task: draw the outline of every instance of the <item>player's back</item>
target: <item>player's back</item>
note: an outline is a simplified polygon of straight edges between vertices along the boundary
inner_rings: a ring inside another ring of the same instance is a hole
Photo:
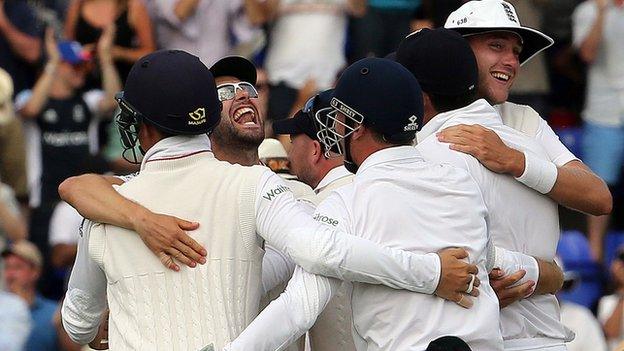
[[[489,223],[490,233],[495,245],[504,248],[547,260],[552,260],[555,254],[559,235],[558,211],[556,203],[546,196],[525,186],[510,176],[491,172],[470,155],[449,149],[449,146],[438,141],[434,132],[454,125],[463,124],[479,124],[496,132],[506,145],[518,150],[535,154],[539,157],[548,159],[545,150],[532,138],[503,124],[495,110],[482,99],[464,108],[435,116],[425,127],[419,136],[419,142],[416,147],[429,161],[451,164],[464,169],[472,175],[479,187],[489,211]],[[553,295],[541,295],[521,300],[501,310],[501,326],[505,340],[530,339],[545,337],[555,340],[563,340],[569,335],[560,322],[558,302]]]
[[[468,310],[434,295],[420,294],[387,288],[382,286],[357,283],[353,285],[352,302],[356,344],[363,349],[374,350],[424,350],[432,339],[445,335],[456,335],[467,341],[476,350],[502,350],[502,341],[498,327],[498,301],[489,284],[485,267],[487,250],[486,208],[474,182],[466,171],[447,165],[436,165],[425,161],[416,149],[410,146],[391,148],[376,152],[363,162],[352,184],[338,189],[332,196],[339,196],[349,210],[349,215],[343,227],[368,239],[388,246],[425,254],[451,247],[462,247],[468,251],[470,261],[480,267],[478,276],[482,283],[479,298],[474,300],[474,306]]]
[[[261,264],[263,251],[255,233],[255,187],[261,174],[267,170],[263,167],[243,167],[216,160],[210,152],[174,159],[150,161],[138,176],[118,188],[120,193],[154,212],[172,215],[201,223],[198,230],[188,233],[208,250],[207,263],[196,268],[182,267],[180,272],[174,272],[165,268],[143,243],[136,233],[109,225],[98,225],[91,230],[89,245],[92,257],[103,267],[109,284],[107,291],[110,310],[110,323],[109,330],[111,347],[115,349],[143,349],[182,350],[197,349],[212,343],[217,350],[241,332],[258,313],[258,304],[261,292]]]

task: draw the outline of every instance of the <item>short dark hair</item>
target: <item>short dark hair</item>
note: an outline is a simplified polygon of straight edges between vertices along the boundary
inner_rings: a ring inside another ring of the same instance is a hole
[[[375,129],[374,125],[368,125],[364,125],[371,130],[373,139],[378,142],[398,146],[406,146],[413,145],[415,138],[409,139],[400,138],[396,140],[390,137],[385,136],[381,133],[376,130]]]
[[[472,103],[477,100],[477,90],[476,88],[461,95],[449,96],[431,93],[427,93],[432,104],[435,109],[438,113],[446,112],[464,107]]]

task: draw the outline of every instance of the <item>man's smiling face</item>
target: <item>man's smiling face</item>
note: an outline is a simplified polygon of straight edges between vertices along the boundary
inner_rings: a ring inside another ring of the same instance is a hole
[[[469,41],[477,60],[479,72],[479,96],[486,99],[492,104],[499,104],[506,101],[520,66],[519,59],[519,55],[522,49],[521,41],[517,34],[509,32],[501,31],[499,32],[487,33],[469,36],[465,39]]]
[[[218,136],[220,140],[229,140],[251,144],[259,145],[264,138],[264,120],[259,111],[258,103],[258,99],[250,96],[248,92],[243,89],[236,89],[234,98],[221,101],[223,105],[221,116],[221,120],[213,132]],[[237,78],[229,76],[224,76],[215,78],[217,87],[223,84],[232,83],[240,83],[241,81]]]

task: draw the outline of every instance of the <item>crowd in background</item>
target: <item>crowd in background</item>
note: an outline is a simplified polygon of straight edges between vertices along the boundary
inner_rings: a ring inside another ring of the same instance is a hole
[[[31,333],[24,350],[78,350],[61,331],[57,306],[75,258],[81,218],[73,208],[60,201],[56,188],[67,177],[88,172],[124,175],[139,170],[124,159],[114,119],[114,94],[120,91],[134,61],[155,49],[182,49],[197,55],[208,67],[225,55],[241,55],[252,59],[258,68],[257,86],[268,137],[272,137],[271,121],[291,117],[313,94],[332,87],[346,65],[366,56],[384,57],[394,51],[405,35],[419,28],[443,26],[448,14],[465,2],[460,0],[31,0],[0,0],[0,248],[2,252],[0,291],[0,350],[13,350],[2,343],[21,332]],[[588,71],[596,61],[578,41],[573,29],[583,21],[583,0],[510,0],[524,25],[542,30],[556,41],[554,45],[522,68],[509,101],[530,105],[545,118],[572,152],[583,160],[583,129],[605,124],[620,131],[614,142],[623,144],[624,116],[607,121],[585,115],[586,97],[591,101],[604,88],[591,81],[586,92]],[[598,317],[597,331],[586,339],[607,339],[612,348],[624,339],[624,252],[616,248],[624,241],[622,157],[606,160],[613,175],[606,179],[615,200],[611,217],[591,218],[562,208],[562,263],[569,269],[561,299],[586,306]],[[562,304],[563,317],[575,322],[589,317],[592,312],[574,310],[566,301]],[[624,26],[624,11],[620,11],[620,26]],[[280,139],[287,150],[289,139]],[[592,114],[605,117],[609,111]],[[613,60],[624,59],[615,52]],[[19,313],[26,308],[28,316]]]

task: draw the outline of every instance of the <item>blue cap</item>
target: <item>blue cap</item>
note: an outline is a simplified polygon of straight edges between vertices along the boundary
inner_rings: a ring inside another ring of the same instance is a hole
[[[60,41],[57,45],[62,60],[73,65],[75,65],[89,61],[91,57],[90,53],[88,51],[84,50],[80,43],[76,41]]]
[[[459,96],[476,90],[478,79],[478,71],[476,58],[468,42],[458,33],[449,29],[439,28],[434,30],[422,29],[407,36],[400,44],[396,52],[396,61],[403,65],[416,77],[424,92],[447,96]]]
[[[123,102],[129,105],[146,120],[161,130],[176,135],[181,134],[196,135],[210,132],[219,122],[222,105],[218,98],[214,78],[208,68],[195,56],[180,50],[160,50],[147,55],[135,62],[126,80],[123,97]]]
[[[423,102],[422,93],[419,83],[407,69],[398,63],[390,60],[379,58],[365,58],[349,66],[341,76],[337,84],[331,104],[334,109],[348,116],[358,114],[362,116],[364,125],[368,126],[382,135],[389,142],[401,143],[414,139],[416,132],[422,127],[423,113]]]

